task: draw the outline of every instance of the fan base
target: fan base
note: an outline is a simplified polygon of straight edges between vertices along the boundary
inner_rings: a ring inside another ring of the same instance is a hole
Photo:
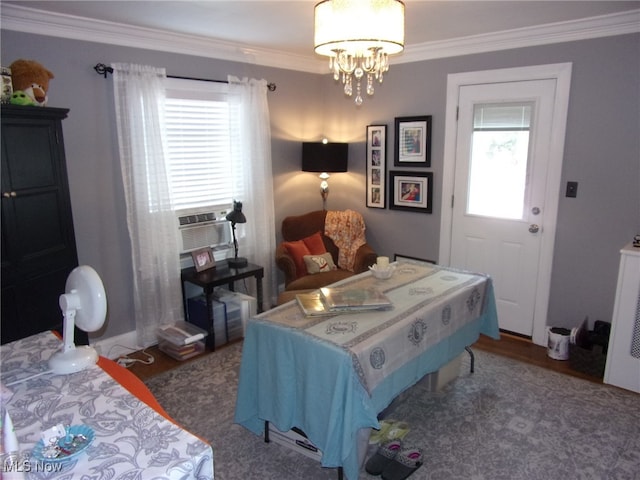
[[[97,363],[98,355],[95,349],[89,346],[80,346],[66,352],[62,352],[62,351],[54,353],[49,360],[49,366],[56,375],[68,374],[81,371]]]

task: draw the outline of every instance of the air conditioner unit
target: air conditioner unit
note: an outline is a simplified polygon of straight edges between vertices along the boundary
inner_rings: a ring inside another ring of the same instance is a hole
[[[188,261],[191,260],[190,252],[206,247],[211,247],[214,252],[214,256],[217,261],[224,259],[232,247],[232,239],[230,223],[225,219],[224,212],[217,213],[211,210],[201,209],[195,210],[182,210],[177,212],[177,221],[180,235],[181,247],[181,263],[187,263],[182,267],[189,266]]]

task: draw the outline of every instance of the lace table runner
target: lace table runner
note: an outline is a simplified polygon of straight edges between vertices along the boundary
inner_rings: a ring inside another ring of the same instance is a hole
[[[387,280],[377,280],[368,272],[347,279],[335,285],[345,288],[364,288],[375,287],[384,292],[394,304],[394,308],[390,310],[359,312],[325,317],[305,317],[295,301],[291,302],[257,317],[302,331],[321,340],[330,342],[346,350],[352,357],[354,368],[366,389],[370,392],[388,375],[482,314],[490,279],[486,276],[409,260],[402,260],[397,265],[393,276]]]

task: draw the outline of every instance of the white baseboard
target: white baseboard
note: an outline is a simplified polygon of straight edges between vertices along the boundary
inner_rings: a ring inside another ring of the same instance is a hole
[[[138,345],[137,346],[136,334],[136,330],[95,342],[90,342],[91,345],[97,350],[98,354],[111,359],[117,359],[119,356],[128,354],[138,350],[142,350],[144,348]]]

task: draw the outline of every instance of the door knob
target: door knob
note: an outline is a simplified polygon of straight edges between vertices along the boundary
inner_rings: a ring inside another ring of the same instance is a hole
[[[535,224],[531,224],[529,227],[529,232],[532,233],[538,233],[540,229],[539,225]]]

